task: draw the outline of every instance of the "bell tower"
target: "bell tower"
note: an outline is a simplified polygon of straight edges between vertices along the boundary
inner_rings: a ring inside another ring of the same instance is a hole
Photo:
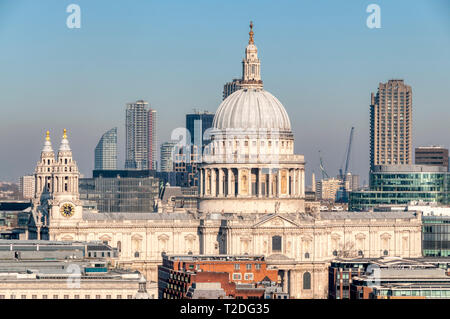
[[[34,200],[40,202],[43,198],[49,199],[51,194],[53,190],[53,167],[55,164],[55,156],[50,139],[50,134],[48,130],[46,133],[46,137],[43,149],[42,148],[40,159],[36,167],[35,172],[35,193]]]
[[[78,182],[79,184],[79,171],[76,163],[73,159],[72,153],[67,136],[67,130],[64,129],[62,140],[58,151],[56,160],[53,169],[53,187],[50,214],[50,231],[52,226],[56,224],[70,222],[76,219],[82,219],[82,205],[79,199]]]
[[[258,52],[257,48],[254,43],[253,23],[251,21],[250,24],[249,41],[245,51],[245,57],[242,62],[243,66],[243,70],[242,81],[240,84],[240,88],[263,88],[263,83],[261,79],[260,68],[260,61],[258,57]]]

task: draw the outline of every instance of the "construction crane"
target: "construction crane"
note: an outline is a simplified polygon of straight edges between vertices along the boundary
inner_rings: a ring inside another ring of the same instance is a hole
[[[320,164],[320,168],[322,175],[322,179],[329,178],[329,176],[325,170],[322,159],[321,155],[321,151],[319,149],[319,156]]]
[[[354,127],[352,127],[350,133],[349,141],[346,152],[345,168],[343,172],[342,166],[339,171],[340,173],[340,178],[342,182],[342,184],[337,194],[337,198],[336,202],[345,203],[349,202],[348,201],[348,195],[346,187],[346,182],[349,164],[352,142],[353,137]]]

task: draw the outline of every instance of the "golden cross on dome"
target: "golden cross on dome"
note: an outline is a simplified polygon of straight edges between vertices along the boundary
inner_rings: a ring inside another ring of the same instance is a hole
[[[49,141],[50,139],[50,134],[48,130],[47,129],[46,136],[46,140]]]
[[[63,138],[66,139],[67,139],[67,131],[65,128],[64,131]]]
[[[254,44],[254,40],[253,35],[254,37],[253,28],[253,23],[254,22],[250,21],[250,28],[249,37],[250,35],[249,40],[249,44]]]

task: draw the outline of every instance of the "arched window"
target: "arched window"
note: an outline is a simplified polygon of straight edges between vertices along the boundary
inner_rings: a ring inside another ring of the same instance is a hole
[[[311,274],[309,272],[305,272],[303,275],[303,289],[306,290],[312,289],[311,288]]]
[[[333,252],[333,256],[337,256],[338,254],[338,253],[335,249]]]
[[[361,250],[358,251],[358,256],[363,256],[363,251]]]
[[[308,253],[309,252],[305,253],[305,259],[309,259],[310,258],[310,254]]]
[[[277,252],[281,252],[282,248],[282,237],[280,236],[273,236],[272,239],[272,251]]]
[[[140,253],[136,251],[134,255],[135,258],[139,258],[140,254]]]
[[[118,241],[117,244],[117,249],[120,254],[121,251],[121,241]]]
[[[383,254],[385,255],[383,256],[388,256],[389,253],[388,250],[384,250]]]

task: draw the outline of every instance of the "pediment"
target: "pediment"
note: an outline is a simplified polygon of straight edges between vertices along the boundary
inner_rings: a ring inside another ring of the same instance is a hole
[[[271,215],[267,215],[261,218],[257,223],[253,225],[253,228],[288,228],[299,227],[299,225],[293,221],[281,215],[277,214],[273,214]]]

